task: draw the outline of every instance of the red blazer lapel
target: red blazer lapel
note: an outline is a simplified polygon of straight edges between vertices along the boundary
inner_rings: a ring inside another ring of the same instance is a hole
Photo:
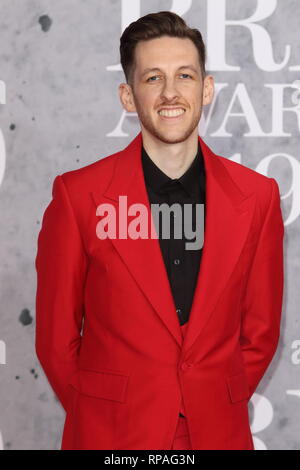
[[[206,210],[204,244],[202,256],[189,322],[185,336],[183,346],[184,354],[190,348],[201,333],[205,325],[208,321],[224,289],[228,282],[241,253],[249,232],[254,212],[256,197],[255,193],[244,194],[231,178],[222,162],[223,157],[219,157],[213,153],[200,137],[199,138],[204,160],[206,176]]]

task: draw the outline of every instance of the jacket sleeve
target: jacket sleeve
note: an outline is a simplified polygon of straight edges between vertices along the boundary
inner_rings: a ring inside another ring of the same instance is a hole
[[[35,264],[37,275],[36,304],[36,332],[35,345],[37,356],[42,366],[50,384],[65,410],[67,411],[69,392],[68,384],[71,376],[77,369],[77,360],[81,342],[81,333],[83,314],[84,283],[87,262],[81,238],[64,181],[63,176],[59,175],[54,179],[52,190],[52,199],[44,212],[41,229],[38,236],[37,249]]]
[[[274,178],[270,178],[271,188],[271,197],[265,213],[256,251],[250,268],[242,302],[242,316],[240,341],[249,387],[249,400],[257,387],[273,357],[276,351],[280,335],[280,328],[282,305],[284,276],[283,253],[284,225],[280,205],[280,195],[278,185]]]

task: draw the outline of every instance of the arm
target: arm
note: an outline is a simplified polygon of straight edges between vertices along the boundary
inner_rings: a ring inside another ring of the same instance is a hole
[[[284,271],[283,262],[283,247],[284,227],[280,205],[280,195],[278,185],[275,179],[271,178],[271,194],[269,203],[266,210],[254,258],[247,274],[248,278],[245,289],[242,304],[242,318],[240,342],[250,391],[249,398],[250,399],[273,357],[277,348],[280,334],[280,327],[283,292]]]
[[[57,175],[53,183],[52,194],[53,198],[44,213],[40,232],[38,238],[38,246],[35,264],[37,275],[36,308],[36,353],[52,388],[66,411],[69,397],[68,381],[77,368],[77,359],[81,341],[81,331],[83,315],[83,289],[86,270],[86,258],[78,228],[62,175]]]

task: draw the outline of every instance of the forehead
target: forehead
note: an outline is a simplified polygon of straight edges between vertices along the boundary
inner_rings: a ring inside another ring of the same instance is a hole
[[[135,51],[135,60],[137,69],[141,72],[145,69],[151,67],[159,67],[163,70],[169,66],[179,67],[185,64],[192,64],[196,67],[199,68],[198,52],[196,47],[192,41],[188,38],[176,38],[164,36],[163,37],[157,38],[147,41],[140,41],[137,45]]]

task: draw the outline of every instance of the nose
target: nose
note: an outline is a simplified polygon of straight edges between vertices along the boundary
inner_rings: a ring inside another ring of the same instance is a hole
[[[171,101],[171,102],[178,99],[179,95],[175,82],[175,80],[171,79],[166,79],[163,87],[161,93],[161,98],[166,101]]]

